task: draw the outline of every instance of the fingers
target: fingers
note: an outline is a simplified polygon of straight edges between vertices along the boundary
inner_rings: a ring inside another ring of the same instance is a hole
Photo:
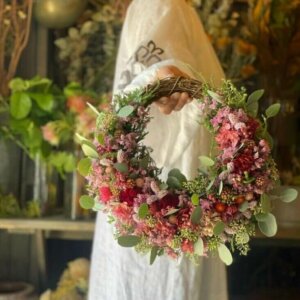
[[[169,97],[161,97],[158,101],[154,102],[157,104],[160,111],[165,114],[170,114],[174,109],[174,111],[178,111],[182,109],[186,104],[192,101],[192,100],[186,92],[181,93],[178,92],[174,93]]]

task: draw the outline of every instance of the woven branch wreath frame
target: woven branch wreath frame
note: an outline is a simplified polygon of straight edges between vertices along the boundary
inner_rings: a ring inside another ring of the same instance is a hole
[[[277,114],[281,108],[279,104],[272,105],[262,115],[262,120],[257,117],[259,100],[264,93],[261,89],[248,96],[243,89],[237,90],[230,81],[224,81],[221,87],[216,89],[207,84],[194,79],[179,77],[171,77],[149,85],[142,89],[129,93],[115,96],[116,102],[108,111],[100,112],[93,108],[97,116],[94,142],[79,136],[84,154],[88,156],[78,163],[78,171],[87,178],[89,194],[81,197],[80,202],[84,208],[103,212],[108,215],[108,220],[113,226],[116,239],[121,246],[130,247],[143,254],[150,253],[151,265],[157,256],[166,254],[174,258],[184,255],[197,263],[200,257],[218,254],[222,261],[228,265],[232,263],[232,252],[237,249],[242,255],[249,251],[249,240],[255,233],[257,225],[266,236],[274,236],[277,230],[276,219],[271,213],[272,201],[280,199],[286,202],[291,202],[298,196],[295,189],[279,187],[278,182],[278,172],[271,154],[272,140],[267,130],[267,120]],[[150,105],[158,98],[170,95],[175,92],[186,92],[198,102],[199,114],[203,123],[212,135],[214,156],[199,156],[199,168],[197,177],[189,181],[180,170],[174,169],[169,172],[166,182],[162,181],[159,176],[161,172],[151,157],[151,149],[142,143],[147,131],[147,125],[150,120],[149,113]]]

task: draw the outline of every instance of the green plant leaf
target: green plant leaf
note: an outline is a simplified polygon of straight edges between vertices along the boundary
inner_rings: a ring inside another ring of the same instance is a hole
[[[176,208],[172,208],[163,216],[168,216],[174,214],[180,210],[181,209]]]
[[[259,106],[258,102],[256,101],[251,102],[246,104],[246,109],[249,115],[253,117],[256,117],[258,112]]]
[[[167,184],[163,182],[163,184],[162,182],[159,186],[160,190],[165,190],[169,187],[168,186]]]
[[[223,181],[220,181],[218,194],[221,195],[223,188]]]
[[[222,221],[219,221],[219,223],[218,221],[214,227],[213,231],[214,235],[218,236],[219,235],[224,231],[225,225]]]
[[[243,202],[239,207],[239,211],[241,212],[245,212],[249,207],[249,203],[246,201],[247,202]]]
[[[268,237],[272,237],[272,236],[276,235],[277,231],[277,224],[276,219],[274,215],[270,213],[268,213],[266,217],[265,217],[263,221],[259,221],[258,223],[258,227],[259,227],[262,233]]]
[[[286,203],[289,203],[297,199],[298,195],[298,191],[297,190],[293,188],[289,188],[281,186],[281,187],[276,188],[270,192],[270,195],[272,199],[280,200]]]
[[[199,224],[201,220],[202,213],[202,209],[201,206],[196,206],[191,215],[191,222],[194,224]]]
[[[281,105],[278,103],[276,103],[272,105],[267,108],[265,113],[267,118],[270,118],[275,116],[279,113]]]
[[[135,108],[131,105],[128,105],[123,107],[118,111],[117,115],[120,117],[124,118],[129,116],[133,113],[134,109]]]
[[[115,169],[122,173],[128,173],[128,166],[126,164],[122,163],[115,163],[114,166]]]
[[[94,206],[95,202],[93,198],[89,196],[85,195],[83,195],[82,197],[81,195],[79,202],[82,208],[87,209],[85,210],[92,209]]]
[[[194,206],[198,206],[199,204],[199,195],[195,194],[193,194],[191,198],[191,202],[192,202]]]
[[[216,178],[215,176],[210,182],[206,189],[206,191],[209,191],[211,189],[215,182]]]
[[[133,247],[140,243],[140,239],[141,241],[140,237],[133,235],[127,235],[125,236],[120,236],[118,239],[118,244],[123,247]]]
[[[182,187],[181,183],[178,179],[178,178],[171,176],[172,177],[168,177],[167,182],[168,186],[171,188],[176,189],[180,189]]]
[[[30,113],[32,106],[32,102],[30,98],[27,94],[20,92],[15,92],[17,93],[13,93],[10,98],[10,113],[14,118],[19,120],[25,118]]]
[[[208,95],[212,98],[216,100],[218,102],[222,103],[223,101],[222,97],[218,94],[212,91],[208,90],[207,91]]]
[[[264,90],[262,89],[258,89],[260,90],[257,90],[250,94],[248,98],[247,103],[259,102],[258,101],[263,95],[264,94]]]
[[[92,162],[90,158],[86,157],[88,158],[84,158],[80,160],[78,164],[77,169],[80,174],[85,177],[86,176],[88,175],[91,169]]]
[[[259,213],[255,215],[255,217],[258,222],[262,222],[266,221],[268,217],[266,213]]]
[[[221,260],[227,265],[231,265],[233,261],[232,255],[230,251],[226,246],[227,245],[221,244],[220,244],[218,248],[218,253]]]
[[[14,92],[18,92],[26,90],[28,88],[28,84],[26,84],[26,81],[20,78],[16,78],[12,79],[9,83],[9,88]]]
[[[150,255],[150,264],[151,266],[154,262],[158,254],[159,248],[160,247],[155,246],[153,247],[152,247]]]
[[[238,234],[238,235],[239,244],[247,244],[249,242],[250,238],[248,233],[246,232],[242,232]]]
[[[75,170],[76,164],[74,155],[70,153],[64,152],[65,157],[63,166],[64,172],[70,173],[71,172]]]
[[[54,98],[52,94],[40,93],[29,93],[29,96],[36,101],[37,104],[42,110],[50,112],[53,109],[54,105]]]
[[[83,142],[82,140],[82,145],[81,145],[83,153],[88,157],[93,158],[99,158],[99,157],[96,146],[91,142],[86,140],[84,140]]]
[[[260,198],[261,202],[262,209],[263,213],[269,213],[271,210],[271,202],[269,196],[266,194],[262,194]]]
[[[201,166],[208,167],[210,167],[214,165],[215,163],[210,157],[204,156],[199,156],[199,158]]]
[[[201,237],[200,236],[196,242],[195,241],[194,248],[194,253],[200,256],[203,256],[204,252],[204,245],[203,241]]]
[[[87,104],[92,111],[98,116],[100,115],[100,113],[96,107],[91,104],[92,103],[87,102]]]
[[[147,203],[142,203],[144,204],[141,204],[138,210],[138,215],[140,219],[145,219],[149,213],[149,208]]]
[[[186,177],[182,174],[180,170],[176,168],[175,168],[171,170],[170,170],[168,174],[168,177],[175,177],[180,181],[178,182],[182,183],[187,181]]]
[[[97,137],[97,141],[98,141],[100,145],[104,145],[105,141],[105,138],[103,134],[98,134]]]

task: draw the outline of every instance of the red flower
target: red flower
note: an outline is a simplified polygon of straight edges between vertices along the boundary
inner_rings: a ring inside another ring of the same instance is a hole
[[[106,203],[110,200],[113,195],[109,187],[108,186],[104,186],[99,188],[99,195],[102,202]]]
[[[259,125],[258,121],[252,118],[249,118],[248,122],[247,120],[247,138],[252,139],[254,136],[258,127],[259,127]]]
[[[177,195],[173,194],[168,194],[161,199],[151,204],[150,209],[152,212],[156,212],[169,207],[177,207],[179,203],[179,199]]]
[[[86,107],[86,102],[87,100],[85,96],[77,95],[73,95],[75,96],[70,96],[67,100],[67,107],[73,112],[77,113],[81,113]]]
[[[183,252],[193,253],[194,249],[193,243],[190,241],[186,239],[185,239],[182,244],[181,248]]]
[[[134,200],[139,193],[141,193],[141,189],[136,187],[132,188],[128,188],[125,190],[121,191],[120,196],[120,201],[122,202],[126,202],[129,206],[133,206]]]
[[[238,156],[238,157],[233,160],[234,165],[234,169],[238,172],[240,172],[249,171],[254,164],[254,158],[252,154],[247,154],[243,153]]]

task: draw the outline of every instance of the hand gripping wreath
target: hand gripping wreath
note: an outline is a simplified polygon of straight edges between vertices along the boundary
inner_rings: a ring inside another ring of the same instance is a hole
[[[224,81],[221,89],[215,89],[196,80],[184,78],[169,78],[122,96],[116,96],[116,102],[108,112],[94,111],[98,114],[94,141],[92,142],[80,137],[83,151],[87,157],[79,162],[79,171],[87,178],[89,195],[80,197],[81,206],[87,209],[100,210],[107,214],[114,227],[115,236],[121,246],[134,247],[137,252],[150,253],[150,264],[154,262],[155,258],[165,253],[174,258],[184,254],[196,262],[198,258],[216,252],[227,265],[232,263],[231,251],[237,249],[242,254],[246,254],[249,249],[248,241],[255,233],[256,224],[267,237],[275,235],[277,228],[275,217],[270,213],[272,199],[279,198],[288,203],[297,197],[297,192],[292,189],[275,188],[278,181],[278,172],[270,153],[272,142],[267,130],[267,119],[276,115],[281,107],[278,103],[267,108],[260,121],[257,117],[258,101],[264,91],[257,91],[247,97],[244,90],[238,90],[228,81]],[[203,123],[213,135],[212,157],[200,156],[200,168],[196,178],[189,180],[177,169],[170,170],[166,183],[159,178],[161,170],[157,168],[151,156],[151,149],[142,144],[149,119],[149,105],[160,97],[183,91],[188,92],[199,104],[199,114]]]

